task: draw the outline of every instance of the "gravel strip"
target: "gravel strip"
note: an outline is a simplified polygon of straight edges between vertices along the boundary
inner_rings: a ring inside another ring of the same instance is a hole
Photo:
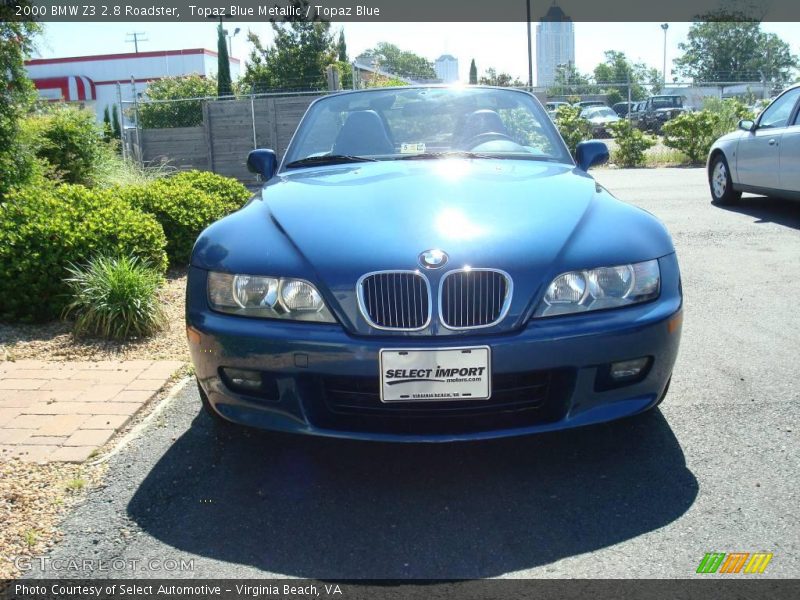
[[[62,536],[58,525],[70,508],[82,502],[88,490],[106,485],[102,482],[107,466],[90,460],[83,464],[41,464],[25,463],[15,460],[0,463],[0,547],[0,579],[9,579],[21,574],[14,558],[29,558],[45,554]],[[62,361],[132,360],[136,359],[155,360],[163,359],[189,361],[184,322],[184,308],[186,269],[170,271],[161,293],[168,324],[168,328],[152,337],[121,342],[87,338],[75,338],[71,332],[71,323],[59,321],[41,324],[0,324],[0,361],[28,359]],[[100,449],[96,458],[111,450],[128,431],[145,418],[163,399],[175,383],[191,370],[187,365],[174,374],[170,382],[141,409],[130,422]]]
[[[151,337],[120,342],[91,338],[76,338],[71,334],[71,322],[58,321],[42,324],[0,324],[0,362],[4,360],[36,359],[41,360],[126,360],[137,359],[154,360],[163,359],[188,361],[189,357],[185,334],[184,306],[186,279],[186,269],[169,271],[167,281],[161,292],[168,324],[167,329]]]
[[[15,459],[0,463],[0,521],[3,525],[0,529],[0,579],[9,579],[19,575],[18,561],[41,555],[50,549],[62,536],[57,526],[71,507],[81,502],[86,496],[86,492],[100,484],[106,469],[105,464],[96,466],[55,463],[46,465],[25,463]]]

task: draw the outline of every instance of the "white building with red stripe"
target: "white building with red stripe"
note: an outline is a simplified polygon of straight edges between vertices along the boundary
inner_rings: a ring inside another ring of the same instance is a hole
[[[103,120],[104,109],[118,103],[120,95],[123,101],[132,101],[135,95],[141,98],[149,83],[167,77],[196,74],[206,77],[216,75],[218,57],[217,53],[206,49],[186,49],[180,50],[157,51],[56,58],[36,58],[25,62],[27,72],[38,91],[41,98],[52,101],[63,101],[80,103],[95,110],[99,122]],[[230,70],[233,80],[239,76],[240,59],[229,58]]]

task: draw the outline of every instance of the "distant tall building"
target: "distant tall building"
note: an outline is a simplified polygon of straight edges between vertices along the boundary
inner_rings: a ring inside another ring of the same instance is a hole
[[[441,80],[444,83],[451,83],[459,80],[459,76],[458,59],[448,54],[445,54],[436,59],[434,63],[434,68],[437,78]]]
[[[573,22],[554,2],[544,17],[539,20],[536,30],[537,86],[548,86],[553,84],[555,80],[556,69],[558,65],[575,62],[575,48]]]

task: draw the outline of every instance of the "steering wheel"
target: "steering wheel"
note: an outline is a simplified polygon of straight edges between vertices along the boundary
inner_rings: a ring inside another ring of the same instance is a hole
[[[503,140],[513,142],[515,141],[508,135],[497,132],[484,132],[476,135],[469,139],[464,145],[464,149],[471,149],[488,142]]]

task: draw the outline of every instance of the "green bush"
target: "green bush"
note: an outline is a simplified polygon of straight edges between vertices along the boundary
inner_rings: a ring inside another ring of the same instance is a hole
[[[634,167],[643,165],[645,161],[645,151],[657,143],[653,138],[642,133],[639,129],[632,126],[631,122],[627,119],[622,119],[610,125],[609,128],[616,142],[617,148],[613,154],[613,162],[624,167]]]
[[[164,184],[181,186],[186,185],[210,195],[227,205],[230,211],[240,208],[252,195],[247,188],[235,179],[219,175],[211,172],[194,170],[190,171],[183,171],[175,174],[163,181]]]
[[[72,300],[63,313],[65,317],[75,317],[74,334],[79,335],[95,335],[112,339],[121,339],[150,335],[162,329],[166,323],[166,318],[157,293],[163,282],[163,276],[146,262],[134,257],[114,257],[98,256],[83,266],[70,266],[68,270],[71,276],[64,280],[72,295]]]
[[[752,120],[756,117],[751,109],[739,100],[734,98],[725,99],[711,98],[707,98],[703,105],[703,109],[712,113],[718,116],[719,121],[714,128],[712,134],[715,139],[732,131],[736,130],[739,121],[743,119]]]
[[[131,205],[153,215],[163,227],[167,240],[167,254],[172,264],[184,264],[188,263],[192,247],[200,232],[213,222],[240,208],[249,194],[244,195],[238,182],[211,174],[197,173],[186,173],[174,177],[164,178],[143,186],[132,186],[117,188],[115,193]]]
[[[165,238],[162,228],[153,217],[135,209],[106,191],[92,190],[75,184],[48,187],[27,186],[9,194],[0,208],[0,320],[42,321],[58,317],[68,301],[66,284],[62,281],[68,266],[98,255],[131,255],[140,257],[159,270],[166,269]]]
[[[55,172],[64,182],[91,185],[94,181],[97,165],[105,154],[112,151],[104,141],[102,128],[97,125],[94,112],[65,105],[61,105],[55,108],[50,108],[42,113],[31,115],[26,119],[24,127],[31,140],[36,156],[50,164]]]
[[[662,127],[663,141],[666,146],[678,150],[686,155],[692,163],[699,163],[704,161],[712,144],[717,138],[716,132],[720,123],[720,115],[706,110],[684,113],[673,119],[666,122]]]
[[[562,105],[557,109],[555,123],[557,127],[568,147],[572,155],[575,156],[576,148],[579,143],[592,138],[591,127],[588,121],[580,117],[581,107]]]

